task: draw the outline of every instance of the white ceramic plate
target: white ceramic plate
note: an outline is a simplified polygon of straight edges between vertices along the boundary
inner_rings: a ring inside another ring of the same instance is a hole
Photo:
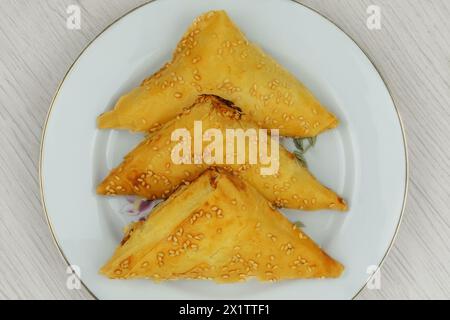
[[[83,283],[97,298],[199,299],[352,299],[368,281],[370,268],[381,263],[392,243],[401,218],[406,191],[407,164],[403,132],[396,109],[384,82],[367,57],[351,39],[332,23],[314,11],[289,0],[204,1],[157,0],[132,11],[105,30],[81,55],[69,71],[57,93],[49,113],[43,136],[41,159],[41,180],[43,201],[49,223],[59,248],[68,262],[79,267]],[[224,286],[202,281],[178,281],[158,284],[143,280],[123,281],[106,279],[98,274],[98,269],[109,258],[122,236],[122,226],[137,217],[126,213],[126,200],[101,197],[94,194],[95,187],[107,173],[142,137],[121,131],[98,130],[95,122],[97,115],[112,107],[117,98],[155,71],[167,60],[182,34],[196,16],[211,9],[225,9],[251,41],[256,42],[305,83],[325,105],[341,119],[341,125],[336,129],[320,135],[316,147],[306,154],[310,169],[320,180],[347,199],[351,210],[345,214],[328,211],[310,213],[291,210],[284,211],[292,221],[300,220],[305,226],[304,230],[329,253],[344,264],[346,269],[342,277],[335,280],[307,280],[287,281],[271,284],[254,281]]]

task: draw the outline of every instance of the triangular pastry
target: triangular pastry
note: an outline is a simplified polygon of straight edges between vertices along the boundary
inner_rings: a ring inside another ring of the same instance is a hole
[[[181,184],[191,182],[210,166],[205,164],[174,164],[170,155],[179,141],[171,141],[172,133],[177,129],[184,128],[194,137],[194,121],[201,121],[203,132],[210,128],[215,128],[223,132],[227,129],[254,129],[258,131],[258,126],[248,120],[235,108],[224,103],[223,99],[213,96],[200,96],[194,105],[185,109],[183,113],[164,125],[161,129],[148,137],[126,156],[123,162],[111,172],[97,188],[98,194],[111,195],[137,195],[150,199],[166,198]],[[255,164],[248,165],[248,151],[249,143],[246,143],[247,149],[246,164],[212,164],[232,172],[248,182],[255,188],[268,200],[276,206],[296,209],[311,210],[323,209],[346,210],[347,206],[344,200],[331,190],[324,186],[312,176],[306,168],[299,164],[295,156],[280,145],[279,150],[279,169],[276,175],[261,175],[261,168],[266,166],[259,161]],[[204,142],[204,148],[211,142]],[[224,140],[223,150],[227,149]]]
[[[325,253],[307,236],[266,201],[254,188],[237,178],[227,174],[208,170],[190,185],[180,189],[154,210],[145,222],[141,221],[131,225],[121,243],[110,260],[101,268],[100,273],[110,278],[148,278],[156,281],[182,279],[208,279],[219,283],[243,281],[252,277],[265,281],[276,281],[285,279],[339,277],[343,270],[343,266]]]
[[[136,131],[152,131],[181,112],[184,107],[193,103],[199,94],[212,94],[220,96],[240,106],[245,113],[252,117],[259,126],[265,128],[278,128],[282,136],[311,137],[337,125],[338,121],[335,116],[326,110],[306,87],[272,58],[255,45],[249,42],[224,11],[211,11],[196,18],[179,43],[170,62],[155,74],[143,81],[141,85],[120,98],[113,110],[99,116],[97,125],[101,128],[118,128]]]

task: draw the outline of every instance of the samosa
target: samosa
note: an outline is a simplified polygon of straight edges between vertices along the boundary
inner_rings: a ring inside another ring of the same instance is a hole
[[[212,11],[199,16],[189,28],[178,44],[171,61],[137,87],[120,98],[113,109],[99,116],[97,125],[101,128],[116,128],[134,131],[154,131],[181,112],[185,106],[193,104],[198,94],[212,94],[220,96],[238,105],[262,128],[279,129],[282,136],[313,137],[325,130],[336,127],[338,123],[337,118],[323,107],[310,91],[297,79],[260,48],[248,41],[244,35],[228,16],[225,11]]]
[[[289,279],[339,277],[343,271],[343,266],[324,252],[306,235],[266,201],[253,187],[236,177],[223,172],[208,170],[190,185],[182,187],[156,208],[145,221],[139,221],[129,226],[125,236],[110,260],[101,268],[100,273],[110,278],[128,279],[133,278],[146,278],[158,281],[182,279],[206,279],[221,283],[243,281],[254,277],[263,281],[273,281]]]
[[[98,187],[97,193],[107,195],[136,195],[151,199],[167,198],[181,184],[188,184],[211,166],[218,167],[242,178],[259,191],[265,198],[278,207],[309,210],[330,209],[343,211],[347,209],[345,201],[334,192],[317,181],[309,171],[299,163],[294,155],[281,146],[277,146],[279,166],[278,171],[273,174],[265,175],[261,173],[265,166],[259,161],[255,164],[248,164],[250,142],[245,145],[245,163],[227,164],[227,159],[223,159],[222,163],[207,164],[203,161],[199,163],[175,163],[172,154],[180,142],[172,140],[172,134],[181,129],[187,131],[191,136],[195,136],[195,122],[201,122],[203,130],[214,129],[226,136],[226,131],[232,129],[240,129],[245,132],[249,130],[259,131],[259,127],[247,119],[236,106],[227,104],[223,99],[213,96],[204,95],[199,97],[192,107],[187,108],[179,115],[167,123],[159,130],[150,135],[125,157],[124,161],[117,167],[113,169]],[[270,137],[268,149],[273,149],[271,143],[274,143]],[[225,139],[222,143],[223,151],[227,148]],[[206,148],[210,142],[203,142],[203,147]],[[192,159],[196,155],[189,153],[188,157]],[[227,157],[225,152],[222,157]]]

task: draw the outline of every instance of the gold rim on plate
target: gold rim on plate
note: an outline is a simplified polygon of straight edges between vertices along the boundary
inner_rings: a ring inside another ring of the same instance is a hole
[[[362,291],[370,281],[375,274],[379,271],[392,248],[397,236],[404,214],[408,192],[409,178],[409,163],[407,149],[407,144],[404,126],[403,122],[393,96],[384,78],[377,67],[368,55],[351,36],[327,17],[315,9],[309,6],[294,0],[289,0],[299,5],[316,13],[329,22],[346,35],[365,55],[375,69],[382,80],[389,94],[395,109],[399,122],[402,134],[404,148],[405,162],[405,188],[401,213],[393,236],[386,251],[378,265],[376,271],[372,273],[360,289],[355,294],[352,299],[355,299]],[[42,131],[39,162],[39,184],[41,199],[41,203],[47,223],[51,232],[52,238],[61,256],[66,263],[68,267],[72,268],[70,263],[64,253],[58,241],[46,208],[43,186],[42,168],[43,158],[43,151],[46,129],[55,101],[64,82],[72,70],[74,66],[79,59],[95,40],[112,26],[123,18],[135,11],[143,7],[156,1],[157,0],[150,0],[130,10],[115,20],[89,42],[80,53],[71,65],[61,81],[53,97],[48,111],[46,117]],[[99,299],[88,287],[80,277],[80,282],[85,289],[94,299]],[[75,275],[76,273],[72,270]]]

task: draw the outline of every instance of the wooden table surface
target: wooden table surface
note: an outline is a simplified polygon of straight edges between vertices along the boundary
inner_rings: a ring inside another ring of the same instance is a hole
[[[357,298],[362,299],[450,299],[450,34],[450,0],[306,0],[301,2],[315,9],[333,21],[351,36],[367,53],[387,82],[404,122],[408,144],[410,168],[409,193],[403,221],[395,243],[381,270],[381,288],[377,290],[365,288]],[[23,298],[80,299],[92,298],[86,290],[68,290],[66,286],[66,266],[54,244],[40,204],[38,165],[42,126],[53,95],[67,70],[83,48],[99,33],[114,20],[145,0],[0,0],[0,276],[0,298],[7,299]],[[70,30],[66,27],[67,7],[71,4],[80,5],[82,22],[80,30]],[[369,30],[366,24],[368,6],[374,4],[381,8],[381,30]]]

